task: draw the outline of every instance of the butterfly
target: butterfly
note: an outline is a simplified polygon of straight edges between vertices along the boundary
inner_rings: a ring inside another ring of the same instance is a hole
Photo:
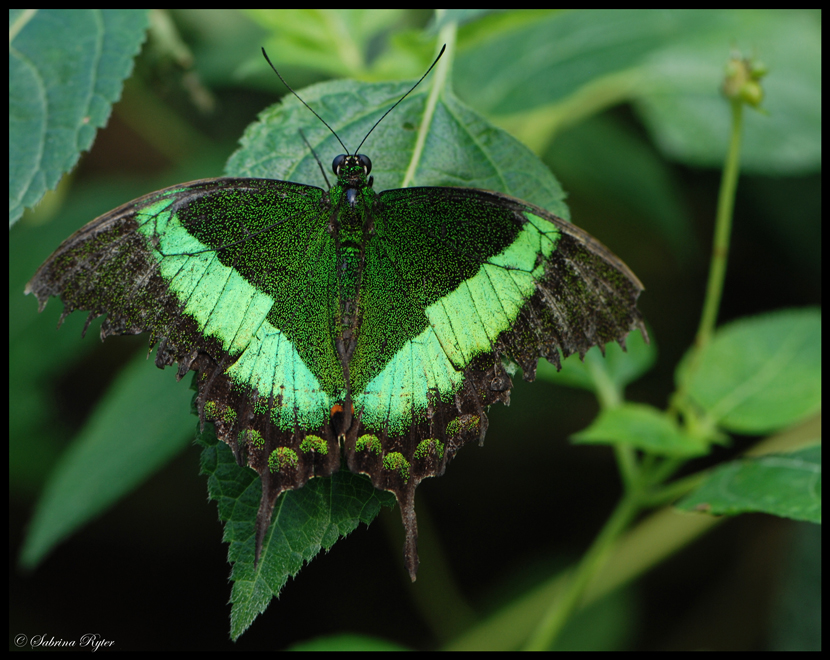
[[[176,364],[178,379],[194,370],[200,421],[213,423],[219,438],[230,446],[239,464],[251,466],[261,477],[262,493],[255,530],[255,561],[259,559],[278,495],[303,486],[310,478],[330,476],[345,463],[352,472],[368,475],[375,487],[396,494],[406,532],[404,562],[414,581],[418,565],[414,490],[424,478],[441,475],[462,445],[483,441],[488,426],[487,407],[496,402],[509,403],[512,365],[521,367],[525,380],[533,380],[540,356],[560,367],[560,358],[624,339],[634,328],[648,336],[636,302],[644,287],[626,265],[589,234],[540,207],[504,194],[475,188],[419,187],[374,191],[371,159],[359,152],[359,148],[336,156],[331,167],[337,181],[328,189],[287,181],[252,178],[214,178],[184,183],[145,195],[95,219],[64,241],[39,269],[25,289],[37,297],[41,311],[52,295],[64,303],[62,319],[75,310],[89,311],[88,321],[105,314],[100,336],[149,333],[159,369]]]

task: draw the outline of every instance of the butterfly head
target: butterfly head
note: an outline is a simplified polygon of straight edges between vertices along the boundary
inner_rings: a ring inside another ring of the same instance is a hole
[[[367,183],[370,188],[373,182],[373,177],[369,176],[372,167],[370,159],[366,156],[362,154],[349,155],[341,154],[334,158],[332,166],[332,170],[338,178],[352,184],[362,184]]]

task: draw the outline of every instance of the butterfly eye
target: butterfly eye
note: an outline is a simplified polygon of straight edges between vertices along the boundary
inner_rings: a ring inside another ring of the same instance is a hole
[[[339,176],[339,170],[344,164],[348,156],[342,154],[335,157],[333,161],[332,168],[334,174]]]
[[[368,175],[371,171],[372,166],[371,161],[368,157],[362,154],[358,154],[357,157],[358,162],[364,170],[364,174]]]

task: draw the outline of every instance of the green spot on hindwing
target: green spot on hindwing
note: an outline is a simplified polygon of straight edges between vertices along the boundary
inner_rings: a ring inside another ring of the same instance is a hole
[[[260,432],[254,429],[246,429],[239,435],[240,443],[247,443],[251,448],[260,449],[264,447],[264,440]]]
[[[272,472],[278,472],[290,467],[295,468],[299,465],[299,460],[295,451],[286,447],[279,447],[272,452],[268,459],[269,470]]]
[[[417,447],[414,454],[414,459],[422,459],[429,458],[434,452],[440,461],[443,457],[444,453],[444,443],[435,438],[430,438],[420,442]]]
[[[324,439],[318,436],[309,434],[303,439],[300,446],[301,451],[308,453],[309,452],[313,452],[324,455],[328,453],[328,444]]]
[[[364,434],[357,439],[356,444],[355,451],[368,451],[380,455],[382,454],[382,446],[380,441],[376,435],[370,434]]]
[[[229,426],[235,422],[237,415],[235,411],[226,405],[212,401],[206,401],[204,407],[205,418],[210,421],[216,421],[221,422]]]
[[[402,479],[406,483],[409,479],[410,464],[400,452],[391,452],[383,457],[383,468],[392,471],[399,471]]]
[[[452,438],[456,438],[466,433],[479,431],[481,421],[479,415],[466,415],[455,418],[448,424],[446,429],[447,437]]]

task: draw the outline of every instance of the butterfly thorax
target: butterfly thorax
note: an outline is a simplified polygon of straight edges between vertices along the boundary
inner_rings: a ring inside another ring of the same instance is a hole
[[[362,316],[360,292],[365,268],[365,246],[370,234],[376,195],[371,186],[372,180],[367,175],[370,168],[353,156],[348,156],[339,164],[335,161],[335,172],[338,176],[338,181],[329,193],[332,206],[329,228],[334,237],[336,260],[337,316],[334,320],[333,332],[345,379],[349,384],[348,365],[355,348]]]

